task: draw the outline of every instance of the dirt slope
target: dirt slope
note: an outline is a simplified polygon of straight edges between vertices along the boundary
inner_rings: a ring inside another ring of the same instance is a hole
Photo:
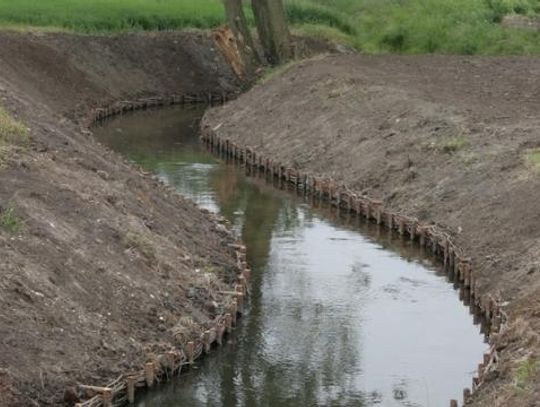
[[[540,58],[425,56],[371,56],[352,55],[305,61],[254,89],[228,105],[208,112],[203,125],[215,129],[219,136],[230,139],[289,166],[332,177],[372,197],[382,199],[387,207],[438,224],[449,231],[472,258],[481,289],[508,303],[511,330],[496,345],[502,358],[475,396],[475,406],[540,406],[540,167],[535,162],[535,149],[540,149]]]
[[[96,143],[82,127],[94,108],[119,100],[160,95],[238,92],[238,85],[205,33],[132,34],[113,38],[59,34],[23,34],[2,32],[0,36],[0,104],[30,128],[31,144],[12,153],[0,171],[0,206],[3,212],[10,206],[24,226],[12,233],[0,227],[0,406],[60,405],[66,387],[77,383],[102,385],[121,372],[140,365],[151,352],[168,346],[172,339],[171,329],[182,316],[191,315],[197,322],[205,323],[215,310],[208,306],[207,282],[197,270],[211,270],[225,280],[230,279],[234,264],[226,245],[228,236],[218,233],[214,222],[192,204],[169,192],[156,181],[131,167]]]

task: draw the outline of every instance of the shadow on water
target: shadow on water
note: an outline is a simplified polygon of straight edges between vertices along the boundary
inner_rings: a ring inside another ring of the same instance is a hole
[[[445,406],[451,398],[458,398],[461,389],[470,385],[476,363],[486,349],[483,336],[467,309],[460,304],[457,293],[436,264],[415,245],[356,217],[345,216],[319,202],[276,188],[263,178],[246,177],[242,168],[219,160],[207,153],[196,137],[202,109],[175,109],[141,112],[116,119],[96,128],[95,135],[103,143],[146,168],[157,172],[160,177],[199,204],[228,218],[247,246],[247,255],[253,271],[249,311],[224,346],[202,360],[186,374],[141,398],[139,406],[418,406]]]

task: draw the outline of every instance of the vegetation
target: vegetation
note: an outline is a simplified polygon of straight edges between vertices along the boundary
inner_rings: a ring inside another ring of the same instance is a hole
[[[526,155],[526,160],[528,164],[534,168],[535,168],[540,170],[540,149],[532,149],[534,150],[529,150]]]
[[[195,28],[211,28],[223,23],[224,19],[223,7],[220,0],[70,0],[0,0],[0,24],[7,25],[29,25],[39,27],[52,27],[89,33],[100,32],[117,32],[129,30],[164,30],[190,27]]]
[[[19,232],[22,228],[24,223],[16,214],[12,206],[8,206],[7,208],[0,207],[0,229],[1,229],[9,233],[15,233]]]
[[[156,257],[156,253],[154,248],[149,240],[142,235],[138,233],[132,232],[127,232],[123,239],[124,246],[128,249],[134,249],[138,251],[144,256],[147,260],[154,261]]]
[[[29,133],[28,128],[21,123],[13,119],[4,109],[0,107],[0,167],[4,164],[10,152],[16,147],[26,145],[28,142]]]
[[[453,153],[458,151],[470,145],[470,140],[467,138],[463,136],[455,136],[443,142],[441,146],[441,150],[446,153]]]
[[[527,390],[533,382],[535,378],[538,371],[538,364],[534,359],[528,358],[519,364],[514,376],[514,384],[516,388],[521,391]]]
[[[383,52],[488,54],[507,53],[518,54],[540,54],[540,32],[506,28],[499,24],[506,14],[518,14],[526,16],[537,16],[540,12],[540,1],[533,0],[285,0],[287,17],[296,32],[335,40],[365,52],[376,53]],[[87,32],[115,32],[129,30],[160,30],[192,27],[197,28],[210,28],[221,24],[226,20],[221,0],[49,0],[0,0],[0,24],[5,26],[26,25],[57,28]],[[253,26],[254,18],[248,1],[244,1],[247,20]]]

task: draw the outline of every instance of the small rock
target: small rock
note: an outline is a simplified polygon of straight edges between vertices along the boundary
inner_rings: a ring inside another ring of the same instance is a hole
[[[102,170],[97,170],[97,173],[99,177],[105,180],[108,180],[109,178],[109,174],[106,172]]]

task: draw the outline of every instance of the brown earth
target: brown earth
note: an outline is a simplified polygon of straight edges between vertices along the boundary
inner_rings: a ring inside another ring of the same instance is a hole
[[[0,37],[0,104],[30,128],[31,145],[13,150],[0,170],[0,213],[11,207],[24,226],[11,234],[0,225],[0,406],[60,405],[66,387],[81,383],[101,386],[127,370],[140,367],[147,357],[159,349],[170,349],[172,338],[171,330],[182,316],[191,316],[195,322],[205,325],[216,311],[209,292],[209,274],[220,276],[217,287],[224,287],[232,278],[235,263],[226,244],[231,238],[211,217],[94,141],[84,127],[94,108],[125,99],[214,92],[235,93],[240,88],[227,65],[213,48],[209,33],[124,34],[113,38],[64,34],[28,34],[1,32]],[[218,305],[223,298],[216,294]]]
[[[494,341],[501,361],[484,376],[486,380],[472,398],[475,406],[540,406],[540,166],[534,163],[533,152],[540,152],[540,59],[523,57],[394,56],[347,55],[313,59],[299,63],[223,107],[208,112],[202,125],[215,130],[218,135],[289,166],[343,182],[354,190],[383,201],[387,208],[436,224],[448,231],[472,259],[481,292],[491,294],[504,304],[509,316],[508,331]]]

